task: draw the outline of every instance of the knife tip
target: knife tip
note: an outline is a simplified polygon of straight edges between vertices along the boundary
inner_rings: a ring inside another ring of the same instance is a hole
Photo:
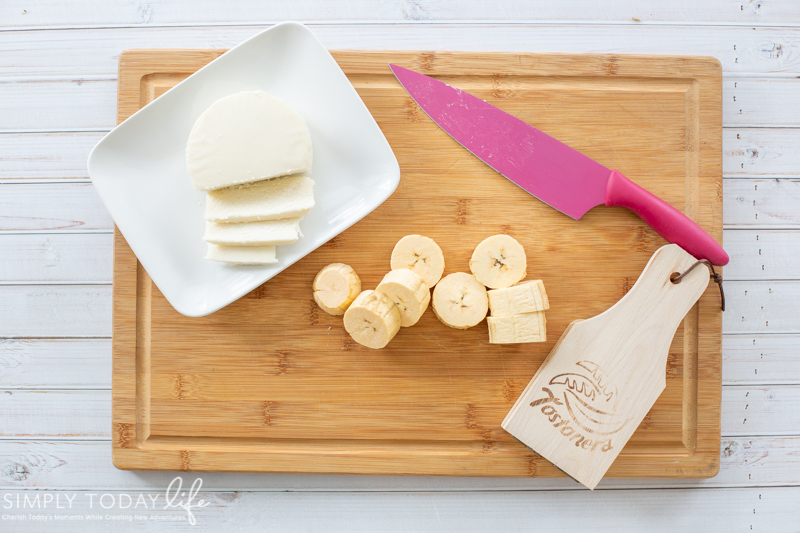
[[[395,77],[400,81],[400,76],[404,69],[403,68],[391,63],[388,63],[390,70]]]

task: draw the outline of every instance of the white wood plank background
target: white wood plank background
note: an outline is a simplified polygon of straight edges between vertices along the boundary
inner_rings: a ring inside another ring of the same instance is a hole
[[[221,3],[208,0],[6,0],[0,4],[0,421],[0,498],[21,495],[77,496],[74,512],[88,513],[86,493],[129,494],[162,493],[175,473],[119,471],[110,462],[110,369],[112,223],[89,181],[84,164],[90,148],[114,125],[117,60],[122,49],[136,47],[228,48],[278,20],[305,20],[329,48],[478,50],[709,55],[718,58],[723,68],[724,242],[733,260],[724,272],[729,309],[724,315],[721,471],[708,480],[607,479],[591,494],[570,480],[229,474],[202,474],[204,495],[211,507],[195,511],[201,531],[329,530],[374,531],[528,530],[533,529],[643,531],[800,531],[800,171],[800,2],[793,0],[545,1],[337,0],[274,1],[237,0]],[[1,531],[183,530],[191,528],[186,522],[0,522]]]
[[[183,531],[277,532],[296,531],[359,532],[386,532],[431,531],[460,533],[466,531],[555,531],[570,533],[604,530],[624,533],[694,531],[765,531],[772,533],[795,532],[800,513],[796,502],[800,495],[799,487],[775,488],[760,487],[731,489],[609,490],[592,492],[580,490],[542,492],[525,490],[505,491],[322,492],[292,491],[270,493],[249,491],[221,492],[201,492],[196,499],[208,502],[208,507],[195,511],[197,527],[179,519],[187,514],[179,509],[144,513],[176,520],[165,523],[110,523],[106,521],[3,523],[9,532],[35,532],[74,531],[83,533],[132,530]],[[66,493],[61,491],[47,493],[50,510],[56,507],[55,495],[73,498],[73,510],[57,511],[60,516],[110,513],[102,511],[98,499],[106,497],[109,505],[122,494],[130,495],[134,504],[141,492],[92,491]],[[8,491],[8,500],[40,497],[39,505],[44,494],[30,491]],[[66,509],[67,500],[62,498],[60,504]],[[45,515],[41,509],[35,515]],[[117,512],[121,516],[134,514]]]
[[[389,23],[315,23],[310,27],[330,49],[446,49],[473,50],[610,53],[634,49],[639,53],[686,55],[708,55],[717,57],[727,71],[738,76],[782,75],[788,77],[800,68],[797,41],[798,27],[711,26],[654,24],[645,26],[612,24],[590,25],[543,24],[528,22],[490,23],[480,25],[481,39],[475,39],[476,24],[472,23],[444,22],[421,24],[417,22],[397,21]],[[56,76],[82,78],[103,76],[112,78],[116,73],[119,50],[136,47],[228,48],[264,29],[269,25],[214,25],[191,26],[149,26],[97,28],[91,30],[92,40],[80,39],[88,30],[65,28],[55,31],[30,29],[22,31],[7,30],[9,42],[0,45],[0,72],[15,78]],[[50,52],[64,43],[70,43],[70,61],[54,62]]]
[[[378,3],[367,0],[307,0],[303,2],[279,2],[269,4],[245,1],[229,1],[222,10],[214,0],[195,0],[189,10],[184,2],[154,1],[138,4],[122,0],[109,0],[93,5],[89,17],[84,11],[87,4],[79,0],[62,1],[55,5],[45,0],[6,0],[0,9],[0,18],[4,26],[14,28],[81,26],[85,27],[129,25],[156,25],[242,23],[252,24],[256,21],[274,22],[283,20],[316,21],[324,22],[356,20],[396,22],[405,20],[424,21],[466,20],[471,21],[580,21],[596,24],[612,22],[680,22],[718,25],[724,23],[787,25],[800,19],[800,6],[791,0],[779,0],[760,2],[674,0],[670,2],[638,2],[634,0],[624,0],[604,5],[585,0],[563,0],[559,2],[500,2],[490,5],[480,0],[465,0],[457,3],[435,0],[409,2],[401,0],[391,0]]]

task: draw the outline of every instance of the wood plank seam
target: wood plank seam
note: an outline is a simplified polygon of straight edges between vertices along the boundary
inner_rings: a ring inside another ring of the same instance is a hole
[[[296,20],[307,26],[400,26],[462,26],[466,27],[483,26],[503,26],[507,27],[532,26],[574,26],[579,27],[586,26],[685,27],[710,27],[776,29],[791,29],[800,28],[800,23],[783,22],[779,23],[739,22],[705,22],[625,20],[613,21],[589,21],[577,20],[551,21],[532,19],[516,20],[465,20],[461,19],[411,20],[406,19],[389,21],[378,19],[362,20],[358,18],[333,22],[313,20]],[[255,22],[196,23],[122,24],[95,25],[35,26],[22,27],[8,26],[0,27],[0,33],[11,32],[32,32],[55,31],[120,29],[174,29],[214,27],[219,28],[266,28],[285,21],[281,19]]]

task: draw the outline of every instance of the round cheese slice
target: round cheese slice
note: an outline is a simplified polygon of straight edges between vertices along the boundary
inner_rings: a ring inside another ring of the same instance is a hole
[[[203,112],[193,126],[186,146],[186,159],[189,176],[195,189],[206,191],[292,174],[310,171],[312,162],[312,148],[310,135],[304,119],[283,101],[263,91],[244,91],[220,99]]]

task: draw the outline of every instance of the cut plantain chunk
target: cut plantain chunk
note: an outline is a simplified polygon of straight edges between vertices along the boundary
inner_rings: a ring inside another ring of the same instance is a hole
[[[444,256],[440,247],[430,238],[419,235],[408,235],[399,240],[392,251],[391,260],[391,270],[402,269],[409,269],[422,278],[430,289],[441,279],[445,265]]]
[[[533,280],[520,283],[509,288],[490,290],[488,294],[490,311],[492,317],[502,317],[545,310],[549,308],[549,302],[542,280]]]
[[[432,304],[434,312],[439,320],[446,325],[456,329],[467,329],[480,323],[486,316],[488,309],[488,298],[486,288],[473,275],[465,273],[453,273],[442,279],[436,286],[433,293]]]
[[[332,315],[343,315],[361,291],[361,281],[355,271],[348,265],[340,263],[333,263],[320,270],[313,281],[312,286],[314,299],[322,310]]]
[[[510,316],[496,317],[492,316],[487,318],[489,334],[489,342],[493,344],[506,344],[540,342],[546,342],[546,324],[545,313],[542,311],[529,313],[519,314]]]
[[[379,349],[386,346],[399,330],[401,322],[400,312],[396,304],[387,296],[377,291],[367,290],[361,293],[350,306],[344,314],[344,325],[346,330],[356,342],[370,348]]]
[[[515,284],[525,277],[527,265],[525,251],[518,241],[507,235],[495,235],[484,240],[475,249],[469,264],[471,271],[480,282],[492,289],[506,288]]]
[[[428,306],[431,298],[429,287],[422,278],[412,271],[407,269],[397,269],[387,273],[375,290],[388,296],[397,306],[400,312],[402,327],[408,327],[416,324]]]

